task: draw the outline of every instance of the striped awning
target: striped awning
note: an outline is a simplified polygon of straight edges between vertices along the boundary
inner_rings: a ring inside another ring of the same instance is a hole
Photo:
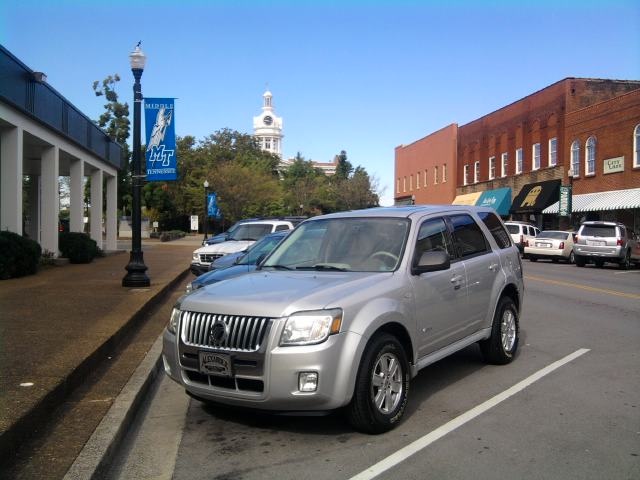
[[[572,212],[587,212],[613,210],[640,208],[640,188],[621,190],[572,195]],[[558,213],[558,209],[559,201],[542,210],[542,214],[554,214]]]

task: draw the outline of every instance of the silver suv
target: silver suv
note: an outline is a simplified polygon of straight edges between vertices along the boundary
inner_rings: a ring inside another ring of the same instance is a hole
[[[512,362],[519,344],[519,322],[524,292],[522,265],[518,252],[498,215],[490,208],[450,205],[377,208],[315,217],[302,223],[263,261],[258,271],[207,286],[183,297],[176,303],[163,336],[163,362],[166,373],[193,397],[205,401],[274,411],[299,412],[322,412],[343,408],[355,429],[376,434],[393,428],[403,416],[408,399],[410,380],[423,368],[478,341],[484,359],[497,365]]]
[[[623,269],[629,269],[631,262],[640,263],[640,254],[637,239],[633,233],[628,230],[624,224],[616,222],[600,221],[587,221],[582,223],[578,231],[573,249],[576,266],[582,267],[588,262],[593,262],[596,266],[601,267],[607,262],[617,263]]]

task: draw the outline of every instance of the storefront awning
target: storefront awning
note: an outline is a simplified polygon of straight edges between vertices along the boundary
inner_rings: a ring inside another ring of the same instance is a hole
[[[510,211],[512,213],[541,213],[546,207],[559,200],[559,189],[561,182],[560,179],[534,183],[525,185],[514,199]]]
[[[631,209],[640,208],[640,188],[621,190],[572,195],[572,211],[576,213],[583,212],[589,212],[610,210]],[[543,214],[558,214],[558,201],[543,210]]]
[[[482,192],[473,192],[475,193],[470,193],[456,196],[451,205],[475,205],[480,196],[481,196]]]
[[[476,203],[477,206],[493,207],[500,216],[505,216],[509,214],[509,209],[511,205],[511,188],[507,187],[482,192],[482,193]]]

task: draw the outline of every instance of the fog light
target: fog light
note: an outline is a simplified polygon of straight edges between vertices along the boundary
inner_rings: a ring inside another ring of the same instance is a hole
[[[317,390],[318,378],[318,372],[299,372],[299,392],[314,392]]]

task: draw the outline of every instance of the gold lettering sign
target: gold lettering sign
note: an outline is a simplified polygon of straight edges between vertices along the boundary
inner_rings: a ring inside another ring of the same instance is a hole
[[[521,207],[530,207],[534,206],[537,199],[542,190],[542,186],[534,186],[529,192],[524,200],[521,205]]]

